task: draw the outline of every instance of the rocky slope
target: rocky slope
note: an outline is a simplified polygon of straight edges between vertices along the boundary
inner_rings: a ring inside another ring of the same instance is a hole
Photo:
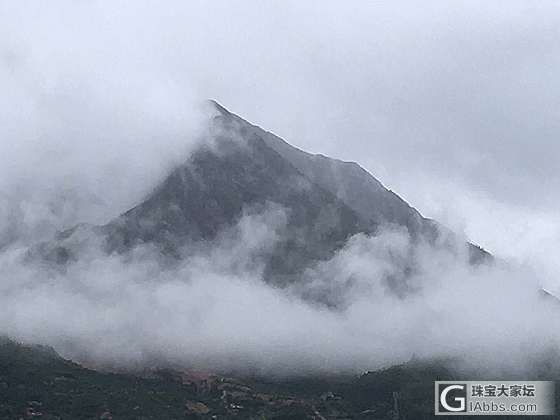
[[[215,102],[211,102],[214,111],[204,143],[181,165],[175,168],[144,201],[102,227],[80,227],[62,233],[55,242],[42,245],[41,253],[58,262],[79,258],[78,246],[88,231],[102,237],[105,252],[125,253],[139,244],[153,244],[168,258],[180,258],[184,247],[200,241],[211,241],[225,229],[234,225],[246,210],[258,211],[274,204],[286,213],[286,223],[274,247],[263,255],[266,279],[279,285],[295,281],[303,270],[318,261],[330,258],[355,233],[375,234],[381,227],[392,226],[406,229],[414,242],[426,242],[458,251],[464,244],[472,263],[478,263],[492,259],[489,254],[475,245],[466,244],[450,231],[422,215],[357,164],[307,153],[233,114]]]

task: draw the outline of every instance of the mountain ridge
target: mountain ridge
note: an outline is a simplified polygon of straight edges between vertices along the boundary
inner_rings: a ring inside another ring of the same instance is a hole
[[[186,161],[174,168],[159,185],[138,204],[102,226],[89,227],[103,238],[103,247],[107,253],[125,253],[139,245],[155,244],[162,253],[180,260],[182,247],[193,242],[212,240],[222,231],[235,224],[247,208],[264,208],[271,202],[286,209],[287,223],[279,241],[266,256],[265,275],[272,283],[283,284],[292,282],[308,267],[319,261],[328,259],[345,244],[350,237],[358,233],[374,235],[384,226],[395,226],[406,229],[415,244],[423,241],[452,248],[457,247],[458,237],[435,221],[425,218],[413,207],[395,193],[389,190],[370,173],[357,164],[306,152],[291,145],[279,137],[241,118],[214,101],[210,101],[216,112],[209,122],[206,141],[190,155]],[[70,245],[75,239],[77,228],[61,235],[56,243],[46,245],[42,252],[57,262],[64,262],[79,258]],[[473,244],[467,243],[470,262],[476,264],[491,260],[490,254]]]
[[[374,176],[355,161],[347,161],[305,151],[292,145],[277,135],[247,121],[241,117],[231,112],[214,100],[207,101],[223,116],[230,117],[241,123],[249,126],[260,134],[268,145],[291,162],[305,175],[320,186],[334,194],[364,218],[373,217],[373,222],[379,224],[391,224],[405,226],[412,236],[423,235],[434,241],[439,235],[456,236],[452,231],[435,220],[425,217],[417,210],[396,193],[386,187]],[[482,248],[469,242],[469,251],[471,255],[471,262],[476,263],[490,259],[491,255]],[[330,186],[335,188],[329,188],[329,180],[321,179],[331,169],[331,180]],[[305,159],[310,160],[315,167],[305,166]],[[364,195],[364,185],[367,189]],[[373,210],[374,214],[367,214]]]

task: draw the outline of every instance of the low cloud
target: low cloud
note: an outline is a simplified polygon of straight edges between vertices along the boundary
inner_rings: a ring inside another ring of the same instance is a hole
[[[558,162],[558,5],[551,2],[509,2],[505,5],[466,2],[399,5],[365,2],[346,7],[340,2],[302,3],[171,2],[164,7],[147,1],[134,4],[62,1],[55,3],[3,2],[0,10],[0,332],[25,341],[51,344],[65,356],[96,364],[135,367],[157,362],[287,373],[309,371],[360,371],[420,357],[457,357],[474,366],[526,367],[542,354],[558,347],[557,302],[538,295],[541,285],[558,289],[556,256],[560,238],[557,210]],[[162,268],[155,249],[137,248],[129,256],[104,255],[93,245],[80,260],[61,270],[25,261],[27,247],[79,222],[104,223],[137,203],[198,143],[209,111],[194,105],[211,96],[224,101],[224,105],[309,150],[351,160],[357,160],[428,215],[449,224],[510,262],[474,269],[459,255],[426,245],[413,246],[405,232],[388,230],[374,237],[355,235],[333,258],[307,270],[297,284],[282,290],[265,284],[259,258],[282,233],[286,211],[271,205],[264,213],[248,208],[242,220],[212,243],[196,244],[178,267]]]
[[[471,267],[461,255],[427,245],[413,246],[405,232],[389,230],[373,237],[357,234],[329,261],[322,262],[304,274],[297,286],[281,289],[268,285],[263,279],[262,254],[282,235],[286,212],[272,204],[263,213],[247,210],[237,225],[224,232],[213,242],[190,247],[188,254],[178,267],[162,268],[150,247],[137,248],[127,257],[93,252],[62,270],[46,270],[44,265],[22,264],[22,249],[3,253],[0,262],[1,275],[0,304],[4,309],[0,321],[0,332],[20,340],[52,345],[65,356],[93,365],[132,368],[160,365],[205,368],[213,370],[270,373],[283,375],[319,372],[357,372],[403,362],[413,358],[456,357],[463,366],[478,367],[528,369],[539,357],[560,344],[552,332],[559,326],[554,316],[560,309],[554,298],[545,299],[538,293],[539,285],[531,271],[500,265]],[[413,247],[415,268],[404,289],[393,282],[402,280],[402,262],[407,260]],[[330,300],[339,306],[324,305]]]
[[[206,120],[211,113],[210,107],[205,107],[187,83],[181,83],[159,72],[157,66],[141,65],[135,53],[124,48],[117,51],[105,47],[115,42],[108,33],[96,33],[87,29],[86,6],[69,5],[68,13],[76,13],[84,27],[71,38],[55,21],[61,17],[57,8],[40,11],[32,8],[28,10],[2,5],[0,53],[0,149],[0,248],[14,241],[33,241],[46,238],[55,231],[83,222],[102,223],[134,205],[150,191],[173,166],[183,161],[200,138]],[[27,27],[29,14],[39,13],[33,31]],[[91,18],[102,12],[93,6]]]

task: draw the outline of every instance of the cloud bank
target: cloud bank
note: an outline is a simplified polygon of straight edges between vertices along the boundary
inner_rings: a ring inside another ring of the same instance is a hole
[[[464,258],[427,245],[415,248],[415,272],[407,280],[408,289],[399,291],[395,284],[413,246],[405,232],[390,230],[374,237],[356,235],[331,259],[308,270],[297,284],[282,290],[264,283],[259,256],[280,236],[285,225],[285,212],[274,205],[263,213],[246,212],[237,225],[224,233],[211,244],[189,245],[188,254],[178,267],[162,268],[150,247],[137,248],[130,256],[109,256],[92,251],[63,270],[50,270],[41,264],[23,264],[22,250],[14,249],[1,255],[0,305],[4,308],[0,320],[0,331],[20,340],[52,345],[65,356],[91,365],[132,368],[158,365],[205,368],[211,370],[285,375],[324,372],[358,372],[404,362],[414,358],[457,358],[462,366],[527,370],[544,354],[558,347],[559,302],[539,295],[537,283],[529,270],[500,266],[472,268]],[[325,305],[326,298],[338,306]]]
[[[297,370],[362,370],[407,360],[413,356],[458,356],[478,365],[529,365],[538,342],[537,352],[557,347],[555,305],[538,297],[538,286],[558,287],[556,255],[560,239],[557,211],[558,159],[558,4],[554,2],[432,2],[428,5],[358,2],[349,7],[338,2],[171,2],[164,7],[153,2],[120,3],[59,1],[55,5],[24,2],[0,4],[0,302],[0,331],[23,340],[50,344],[68,356],[92,362],[132,366],[154,360],[286,372]],[[78,222],[103,223],[135,203],[160,180],[172,165],[183,160],[195,143],[206,113],[193,104],[206,97],[216,98],[236,112],[309,150],[358,161],[430,216],[446,222],[497,254],[517,260],[514,265],[475,269],[438,249],[418,249],[417,271],[399,294],[385,280],[400,275],[398,261],[410,251],[406,233],[389,231],[378,237],[355,236],[334,258],[305,273],[301,286],[279,291],[263,283],[260,266],[250,262],[282,230],[282,209],[247,216],[219,242],[193,251],[179,268],[162,270],[150,249],[138,249],[131,260],[94,252],[62,272],[22,263],[26,246]],[[338,312],[312,302],[318,296],[327,296],[342,307]]]

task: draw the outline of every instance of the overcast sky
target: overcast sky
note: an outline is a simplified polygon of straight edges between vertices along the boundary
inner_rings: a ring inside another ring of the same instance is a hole
[[[167,148],[175,151],[186,124],[183,117],[199,99],[214,98],[227,108],[303,149],[358,162],[427,216],[437,218],[499,255],[544,262],[552,277],[557,271],[552,258],[560,244],[560,197],[560,141],[560,3],[556,1],[433,1],[429,2],[315,1],[110,2],[80,1],[30,2],[0,1],[0,72],[3,169],[16,156],[33,156],[33,146],[24,153],[12,152],[40,131],[32,120],[39,112],[43,121],[77,106],[87,114],[88,133],[61,130],[77,145],[94,130],[108,133],[101,143],[95,143],[81,159],[100,154],[127,159],[135,141],[123,142],[122,134],[129,131],[123,121],[132,121],[133,133],[150,132],[143,140],[144,158],[134,161],[139,172],[153,159],[154,151]],[[130,108],[149,116],[150,129],[143,129],[143,118],[126,116]],[[21,168],[30,168],[29,161],[22,160]],[[62,154],[56,147],[50,153]]]

